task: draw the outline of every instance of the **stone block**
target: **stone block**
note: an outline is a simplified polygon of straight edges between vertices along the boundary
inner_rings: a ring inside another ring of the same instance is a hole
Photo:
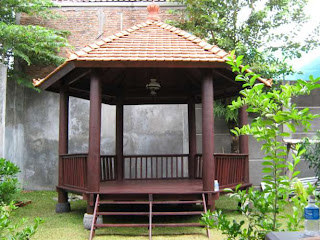
[[[93,218],[93,214],[89,214],[85,213],[83,219],[83,225],[85,229],[90,230],[92,225]],[[102,216],[98,216],[97,218],[97,222],[95,223],[99,224],[103,224],[103,218]]]
[[[66,203],[57,203],[56,206],[56,213],[61,213],[70,212],[71,210],[70,203],[68,202],[64,202]]]

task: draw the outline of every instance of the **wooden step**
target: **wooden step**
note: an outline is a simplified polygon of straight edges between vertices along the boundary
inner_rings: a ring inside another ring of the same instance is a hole
[[[196,226],[202,227],[200,226],[204,227],[204,225],[200,223],[156,223],[151,225],[154,227],[198,227]]]
[[[118,223],[120,224],[95,224],[96,229],[97,228],[110,227],[147,227],[150,225],[148,224],[122,224]]]
[[[182,215],[200,215],[204,213],[203,211],[186,211],[184,212],[152,212],[152,215],[155,216],[162,216],[171,215],[175,216]],[[151,213],[149,212],[97,212],[97,215],[108,216],[117,216],[117,215],[121,216],[130,215],[135,215],[137,216],[142,215],[147,216]]]
[[[204,227],[204,225],[200,223],[154,223],[153,222],[152,227]],[[97,228],[110,227],[149,227],[149,224],[116,224],[112,223],[114,224],[95,224],[96,229]]]
[[[148,216],[149,214],[149,212],[97,212],[97,215],[108,216],[117,216],[134,215],[138,216],[140,215],[144,215]]]
[[[128,205],[135,204],[140,205],[147,204],[145,205],[149,204],[149,201],[112,201],[100,200],[99,203],[99,205],[103,205],[107,204],[114,205]]]
[[[184,212],[152,212],[152,215],[155,216],[162,216],[171,215],[175,216],[178,215],[176,216],[181,215],[200,215],[204,213],[203,211],[186,211]]]
[[[198,200],[192,200],[188,201],[154,201],[151,203],[156,204],[192,204],[203,203],[202,201]]]
[[[92,239],[97,228],[112,227],[149,227],[149,240],[152,240],[152,228],[157,227],[206,227],[200,223],[153,223],[152,220],[153,216],[165,216],[200,215],[207,212],[205,195],[203,192],[202,197],[202,201],[198,200],[176,201],[153,201],[153,197],[152,194],[149,194],[149,201],[116,201],[100,200],[100,196],[101,195],[97,194],[95,207],[94,208],[94,213],[93,217],[94,221],[92,223],[89,240],[93,240]],[[139,216],[149,216],[149,224],[143,223],[138,224],[130,223],[117,223],[97,224],[96,221],[98,215],[109,216],[125,216],[123,215],[132,216],[134,215]],[[131,205],[135,204],[138,205],[140,204],[149,206],[149,212],[102,212],[98,211],[98,206],[107,204],[110,205],[116,204]],[[161,205],[162,204],[170,205],[171,204],[203,204],[203,211],[188,211],[166,212],[153,212],[153,205],[157,205],[157,204]],[[210,238],[210,234],[209,229],[206,229],[208,238]]]
[[[101,205],[107,204],[114,205],[121,205],[119,204],[128,205],[135,204],[140,205],[141,203],[141,205],[145,204],[146,205],[150,203],[149,201],[112,201],[100,200],[99,203]],[[202,203],[204,202],[197,200],[193,200],[195,201],[152,201],[153,206],[154,205],[167,204],[193,204]]]

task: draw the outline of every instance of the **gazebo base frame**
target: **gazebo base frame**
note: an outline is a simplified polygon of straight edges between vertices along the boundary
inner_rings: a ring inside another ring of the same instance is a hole
[[[70,186],[57,186],[57,192],[62,191],[74,193],[87,195],[94,194],[98,194],[98,193],[102,196],[107,196],[111,199],[116,195],[120,195],[124,197],[127,195],[134,196],[135,198],[135,194],[139,196],[146,194],[159,194],[165,196],[166,194],[170,195],[174,194],[178,195],[179,194],[185,195],[186,194],[196,194],[209,193],[214,194],[219,193],[223,193],[223,189],[228,188],[234,189],[238,184],[242,184],[240,189],[248,188],[253,184],[247,183],[242,183],[238,182],[233,184],[224,185],[220,186],[219,192],[203,191],[202,179],[164,179],[162,180],[132,180],[114,181],[100,182],[100,190],[97,192],[91,192],[76,187]]]
[[[101,182],[99,192],[90,192],[83,189],[79,189],[71,186],[57,186],[57,192],[67,192],[81,194],[88,200],[88,204],[93,210],[94,200],[94,195],[100,194],[100,199],[112,201],[144,201],[148,200],[150,194],[152,194],[155,200],[167,201],[171,200],[184,201],[201,199],[201,194],[205,194],[208,198],[207,205],[213,209],[214,200],[218,199],[220,193],[223,193],[225,188],[229,188],[234,189],[240,182],[220,186],[220,191],[204,191],[203,189],[202,180],[198,179],[165,179],[161,180],[133,180],[113,181]],[[242,183],[241,189],[246,189],[252,185],[249,183]]]

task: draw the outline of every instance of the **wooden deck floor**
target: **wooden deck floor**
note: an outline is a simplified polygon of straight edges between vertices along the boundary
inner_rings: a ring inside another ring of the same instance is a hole
[[[116,181],[100,182],[100,193],[105,194],[186,194],[203,193],[203,189],[202,180],[179,179],[181,180],[132,180]]]

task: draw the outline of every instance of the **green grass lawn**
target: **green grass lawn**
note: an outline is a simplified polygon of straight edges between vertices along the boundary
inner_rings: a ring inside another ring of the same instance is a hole
[[[72,211],[68,213],[56,214],[55,209],[56,200],[53,199],[57,196],[56,192],[49,191],[22,192],[20,198],[23,200],[32,200],[31,204],[16,210],[12,215],[14,222],[22,218],[28,218],[28,222],[32,222],[35,217],[41,217],[44,221],[40,226],[36,234],[33,239],[41,239],[45,240],[58,239],[66,239],[70,240],[77,239],[88,239],[89,231],[83,228],[82,221],[86,208],[86,202],[81,200],[71,201],[71,207]],[[179,228],[153,228],[153,240],[163,240],[167,239],[182,240],[191,239],[195,240],[202,239],[207,239],[205,229],[194,227],[183,227]],[[105,228],[97,230],[95,239],[121,240],[148,239],[148,228]],[[227,212],[230,218],[239,219],[243,217],[236,211],[237,203],[224,195],[217,202],[216,207]],[[185,216],[178,218],[160,216],[154,218],[154,222],[198,222],[200,217],[193,217]],[[148,223],[148,218],[124,217],[109,217],[104,219],[104,222],[127,222],[131,223],[142,222]],[[216,240],[225,238],[217,231],[211,230],[211,238]]]

